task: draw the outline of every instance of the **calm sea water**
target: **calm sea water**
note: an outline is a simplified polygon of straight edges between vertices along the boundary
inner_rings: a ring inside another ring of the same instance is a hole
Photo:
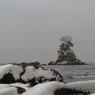
[[[44,68],[49,69],[53,69],[58,71],[63,77],[64,81],[68,83],[68,82],[83,81],[90,80],[94,80],[95,78],[95,63],[89,63],[92,65],[51,65],[43,66]]]

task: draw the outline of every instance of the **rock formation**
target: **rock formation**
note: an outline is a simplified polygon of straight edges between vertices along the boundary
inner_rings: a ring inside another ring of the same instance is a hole
[[[56,64],[57,64],[61,65],[59,64],[72,65],[83,65],[86,63],[82,62],[81,61],[81,60],[76,57],[74,53],[71,49],[71,46],[72,48],[74,44],[72,42],[72,38],[68,36],[64,36],[66,37],[62,37],[60,40],[62,41],[62,45],[61,43],[60,48],[58,52],[58,59],[56,60]]]
[[[82,61],[76,57],[74,53],[71,49],[71,46],[72,48],[74,44],[72,42],[72,38],[68,36],[64,36],[66,37],[62,37],[60,40],[62,41],[62,45],[61,43],[60,48],[58,52],[58,57],[55,63],[52,62],[52,61],[47,65],[85,65],[85,63],[84,62],[80,62]]]
[[[19,82],[22,83],[30,83],[32,87],[33,86],[37,84],[49,81],[63,81],[63,79],[61,75],[55,70],[49,69],[45,69],[42,67],[37,65],[27,64],[28,63],[16,64],[16,63],[14,64],[10,63],[12,64],[8,64],[2,65],[0,67],[0,83],[7,83],[7,84]]]

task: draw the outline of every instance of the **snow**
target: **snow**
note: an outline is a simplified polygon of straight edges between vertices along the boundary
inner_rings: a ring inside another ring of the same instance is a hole
[[[38,68],[37,68],[34,66],[27,66],[23,69],[24,68],[20,65],[7,64],[5,65],[0,66],[0,77],[1,81],[5,80],[4,81],[3,83],[5,83],[7,81],[8,84],[8,80],[7,79],[11,77],[6,76],[5,78],[4,75],[8,74],[12,74],[14,80],[15,77],[15,80],[11,82],[11,78],[9,82],[11,83],[19,81],[17,82],[27,82],[32,81],[33,82],[32,80],[34,79],[34,84],[37,84],[41,82],[51,81],[51,79],[54,80],[58,81],[62,81],[62,78],[60,74],[53,70],[49,69],[43,69],[43,68],[38,66]],[[25,68],[25,73],[24,71]],[[3,78],[4,76],[4,79]]]
[[[6,88],[11,86],[7,84],[0,84],[0,90]]]
[[[95,93],[95,80],[92,80],[88,81],[81,81],[69,83],[66,85],[71,89],[79,90],[87,92],[89,91],[91,93]]]
[[[35,69],[35,67],[33,66],[28,66],[25,68],[25,72],[21,77],[24,81],[28,81],[28,79],[31,79],[35,77],[36,78],[43,77],[43,80],[45,78],[49,79],[58,77],[52,74],[55,72],[50,70],[51,69],[45,70],[41,69],[43,68]]]
[[[89,94],[91,95],[95,95],[95,93],[91,93],[93,94]]]
[[[88,94],[91,95],[95,95],[94,92],[95,94],[95,79],[94,81],[90,80],[92,81],[86,81],[74,82],[66,84],[65,84],[61,82],[54,82],[56,81],[52,82],[51,82],[39,84],[28,90],[24,93],[20,95],[54,95],[54,91],[58,89],[62,89],[60,88],[67,89],[65,88],[69,89],[73,90],[73,89],[77,91],[80,91],[94,93],[92,94]]]
[[[29,90],[22,94],[20,95],[54,95],[54,91],[58,88],[63,88],[61,87],[67,88],[66,84],[59,82],[54,81],[52,82],[51,82],[39,84],[30,89]]]
[[[7,88],[0,90],[0,95],[20,95],[17,93],[17,89],[14,87],[11,87]]]
[[[29,83],[25,84],[21,83],[13,83],[11,84],[0,84],[0,95],[18,95],[17,92],[17,88],[15,87],[20,87],[25,89],[26,90],[30,89],[30,87]],[[12,91],[11,92],[11,90],[12,90]]]
[[[25,89],[26,90],[30,89],[30,84],[29,83],[25,84],[21,83],[13,83],[8,85],[13,86],[17,86]]]
[[[22,73],[20,72],[23,72],[23,68],[21,66],[9,64],[8,65],[4,65],[0,66],[0,79],[2,79],[4,75],[10,73],[14,75],[12,76],[16,79],[14,80],[20,79],[20,75],[18,75]]]
[[[25,89],[26,90],[30,89],[30,84],[29,83],[25,84],[21,83],[13,83],[11,84],[0,84],[0,91],[6,88],[15,87],[20,87]]]
[[[69,89],[73,90],[73,89],[77,91],[80,91],[94,93],[92,94],[87,94],[90,95],[95,95],[95,80],[92,80],[88,81],[81,81],[64,84],[63,82],[52,81],[54,82],[41,83],[31,88],[27,87],[28,85],[29,87],[29,84],[25,84],[19,83],[9,84],[10,85],[14,86],[18,86],[26,89],[27,91],[21,94],[20,95],[54,95],[55,90],[59,89],[63,89],[61,88],[65,89]],[[8,84],[2,84],[0,84],[0,88],[2,88],[0,91],[0,95],[19,95],[17,92],[17,89],[14,87],[9,87]]]

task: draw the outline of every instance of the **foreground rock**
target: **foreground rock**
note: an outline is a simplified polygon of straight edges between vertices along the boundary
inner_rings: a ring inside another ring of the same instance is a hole
[[[65,84],[61,82],[51,82],[39,84],[28,90],[24,93],[20,95],[90,95],[91,93],[95,93],[95,80],[93,81],[88,81],[76,82]]]
[[[16,95],[24,93],[24,92],[30,88],[30,85],[29,84],[15,83],[13,84],[0,84],[0,95]]]
[[[61,75],[56,71],[51,69],[45,69],[42,67],[35,65],[29,64],[25,64],[26,63],[22,64],[9,64],[1,65],[0,68],[0,83],[9,83],[7,84],[19,82],[22,83],[30,83],[32,87],[33,86],[36,85],[40,83],[42,83],[48,81],[48,82],[51,81],[63,81],[63,79]]]
[[[95,95],[94,92],[95,94],[95,80],[90,80],[92,81],[84,81],[76,82],[68,83],[66,84],[62,82],[58,82],[56,81],[44,83],[38,84],[36,86],[32,87],[29,86],[29,84],[13,83],[15,84],[0,84],[0,95]],[[91,94],[92,93],[94,94]]]

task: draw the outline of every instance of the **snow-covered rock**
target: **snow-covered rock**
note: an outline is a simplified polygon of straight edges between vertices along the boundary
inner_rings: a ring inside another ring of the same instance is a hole
[[[0,95],[20,95],[20,94],[25,92],[26,90],[30,89],[29,85],[30,86],[29,84],[15,83],[12,83],[14,84],[0,84]]]
[[[58,88],[63,88],[61,87],[67,88],[67,85],[63,83],[59,82],[54,82],[56,81],[52,82],[42,83],[35,86],[24,93],[20,95],[54,95],[54,91]],[[59,93],[59,95],[60,95],[60,94]]]
[[[30,89],[31,87],[29,83],[25,84],[21,83],[11,83],[13,84],[9,84],[9,86],[16,87],[20,87],[25,89],[26,90]],[[1,85],[2,85],[2,84],[1,83]],[[3,85],[4,85],[4,84],[3,83]]]
[[[89,94],[91,95],[95,95],[95,93],[91,93],[93,94]]]
[[[8,84],[0,84],[0,90],[6,88],[7,88],[11,86]]]
[[[2,91],[5,91],[5,92],[9,90],[10,91],[12,87],[12,89],[15,88],[16,90],[15,91],[17,91],[18,94],[20,94],[26,91],[26,90],[30,89],[31,86],[30,86],[30,84],[14,83],[13,84],[0,84],[0,90],[2,94]],[[3,92],[4,93],[4,92]],[[0,95],[1,95],[1,94]]]
[[[63,81],[63,79],[61,75],[57,71],[50,69],[45,69],[42,67],[35,65],[23,64],[25,65],[21,64],[4,64],[6,65],[1,65],[0,68],[0,83],[9,83],[7,84],[12,83],[18,82],[23,83],[29,83],[33,86],[39,83],[41,83],[49,81]]]
[[[66,84],[65,84],[61,82],[57,82],[57,81],[45,83],[39,84],[28,90],[22,94],[20,95],[95,95],[90,93],[95,93],[95,79],[94,81],[90,80],[92,81],[86,81],[74,82]]]
[[[8,88],[7,88],[0,90],[0,95],[19,95],[16,88],[14,87],[10,87]]]
[[[9,64],[5,65],[1,65],[0,68],[0,83],[11,83],[16,81],[20,79],[20,75],[23,71],[23,70],[22,66],[15,65]]]
[[[71,89],[73,89],[82,91],[91,93],[95,93],[95,80],[92,80],[88,81],[81,81],[69,83],[66,85]]]
[[[45,70],[44,69],[39,67],[38,69],[34,69],[36,68],[32,66],[27,66],[25,69],[25,73],[21,76],[22,80],[26,81],[26,82],[30,80],[31,82],[34,81],[35,81],[35,84],[37,84],[41,82],[42,83],[48,81],[62,81],[62,78],[60,74],[54,70],[49,69]],[[32,79],[34,80],[31,80]]]
[[[31,85],[27,84],[18,83],[10,84],[0,84],[0,95],[95,95],[95,80],[90,80],[92,81],[83,81],[68,83],[66,84],[62,82],[53,81],[53,82],[42,83],[35,85],[37,86],[29,87]],[[20,92],[24,89],[23,88],[27,91],[22,92]],[[22,88],[19,88],[20,87]],[[92,93],[94,94],[91,94]]]

